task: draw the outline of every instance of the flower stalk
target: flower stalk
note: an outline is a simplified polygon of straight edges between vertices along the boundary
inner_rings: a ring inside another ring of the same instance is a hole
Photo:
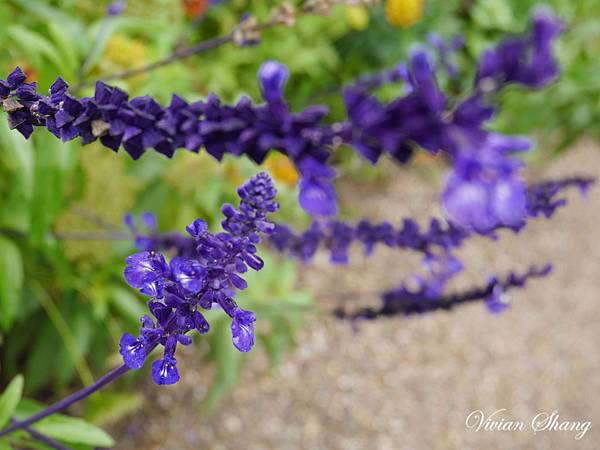
[[[0,438],[18,430],[24,429],[45,418],[51,415],[62,412],[74,404],[88,397],[102,388],[118,379],[130,370],[126,365],[122,365],[106,374],[91,385],[76,392],[61,400],[41,411],[22,421],[16,421],[0,432]]]
[[[34,439],[56,450],[71,450],[70,448],[63,445],[59,442],[49,437],[42,433],[41,433],[30,427],[24,427],[23,429]],[[15,424],[17,422],[14,418],[11,423]]]

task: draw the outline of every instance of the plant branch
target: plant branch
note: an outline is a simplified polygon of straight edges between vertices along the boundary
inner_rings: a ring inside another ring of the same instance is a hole
[[[0,432],[0,438],[20,429],[25,429],[31,425],[53,414],[61,412],[68,408],[72,405],[88,397],[108,384],[114,381],[122,376],[130,370],[126,365],[122,365],[106,374],[91,385],[76,392],[23,421],[15,422],[10,426]]]
[[[22,428],[34,439],[56,450],[71,450],[71,448],[63,445],[57,441],[29,427]],[[16,419],[12,419],[11,422],[13,424],[17,423]]]
[[[227,35],[211,39],[201,42],[195,46],[176,51],[167,57],[144,66],[106,76],[101,78],[104,81],[108,81],[126,78],[146,73],[158,68],[172,63],[215,48],[233,41],[232,33]],[[89,80],[88,82],[82,84],[89,84]]]
[[[292,6],[284,4],[280,7],[273,10],[271,19],[263,23],[259,23],[255,21],[241,22],[230,32],[225,35],[209,39],[190,47],[175,51],[167,57],[146,65],[101,77],[101,81],[110,81],[128,78],[134,76],[143,74],[172,63],[216,48],[229,43],[234,43],[241,46],[245,45],[246,36],[258,36],[260,32],[277,26],[292,26],[298,18],[307,15],[328,15],[332,7],[338,4],[357,5],[371,5],[379,3],[379,0],[330,0],[325,2],[309,1],[301,8],[296,11]],[[75,86],[74,91],[92,82],[88,80]]]

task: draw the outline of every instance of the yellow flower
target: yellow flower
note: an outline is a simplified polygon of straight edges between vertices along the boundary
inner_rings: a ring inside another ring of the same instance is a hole
[[[354,29],[359,31],[363,30],[368,27],[369,19],[369,14],[367,8],[363,6],[356,6],[350,5],[346,7],[346,14],[349,25]]]
[[[265,165],[270,174],[274,177],[276,181],[287,185],[293,187],[297,184],[299,177],[297,172],[294,166],[286,156],[279,153],[271,153],[266,160]]]
[[[137,67],[141,65],[145,62],[147,51],[146,47],[142,41],[130,38],[124,35],[117,35],[112,36],[108,43],[105,56],[110,62],[124,68],[128,68]]]
[[[395,26],[402,27],[409,27],[419,22],[422,17],[424,4],[425,0],[387,0],[385,5],[386,17],[389,23]]]

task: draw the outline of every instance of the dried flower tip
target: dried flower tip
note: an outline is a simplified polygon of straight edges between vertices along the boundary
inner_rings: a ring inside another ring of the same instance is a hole
[[[259,22],[255,16],[248,14],[243,17],[239,25],[233,30],[232,35],[233,42],[240,47],[253,45],[257,44],[260,40]]]
[[[8,113],[16,111],[23,108],[25,106],[19,102],[15,97],[9,97],[1,101],[3,110]]]
[[[288,2],[286,2],[281,5],[273,10],[271,21],[275,23],[283,25],[288,27],[292,27],[295,23],[296,19],[296,11],[294,5]]]
[[[323,15],[329,15],[335,3],[333,0],[307,0],[303,6],[303,10],[308,13],[318,14]]]
[[[102,120],[98,119],[97,120],[93,120],[91,123],[91,128],[93,136],[97,138],[106,135],[108,131],[110,128],[110,124]]]

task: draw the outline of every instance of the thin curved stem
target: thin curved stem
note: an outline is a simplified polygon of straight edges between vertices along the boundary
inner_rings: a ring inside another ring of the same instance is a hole
[[[0,438],[20,429],[25,429],[31,425],[53,414],[61,412],[68,408],[72,405],[88,397],[108,384],[114,381],[122,376],[131,369],[125,365],[122,365],[106,374],[91,385],[76,392],[23,421],[13,423],[13,424],[0,432]]]
[[[63,445],[57,441],[29,427],[24,427],[24,430],[34,439],[56,450],[72,450],[71,448]],[[14,424],[18,422],[14,419],[10,422]]]
[[[101,78],[104,81],[108,81],[126,78],[146,73],[155,69],[185,58],[213,49],[230,42],[233,40],[232,34],[227,35],[215,38],[204,41],[194,46],[177,51],[165,58],[143,66],[129,70],[106,76]]]
[[[236,42],[235,32],[238,28],[237,26],[234,30],[225,35],[209,39],[201,42],[193,46],[176,51],[164,58],[149,64],[132,69],[101,77],[101,81],[109,81],[122,79],[146,73],[179,60],[187,58],[221,46],[228,43]],[[259,23],[255,25],[247,31],[258,32],[278,26],[290,26],[298,18],[305,15],[312,14],[322,15],[327,13],[309,4],[298,10],[290,14],[287,18],[289,21],[282,18],[276,19],[272,19],[263,23]],[[365,5],[378,3],[378,0],[339,0],[333,2],[334,4]],[[84,86],[90,84],[90,81],[83,81],[73,88],[75,92]]]

